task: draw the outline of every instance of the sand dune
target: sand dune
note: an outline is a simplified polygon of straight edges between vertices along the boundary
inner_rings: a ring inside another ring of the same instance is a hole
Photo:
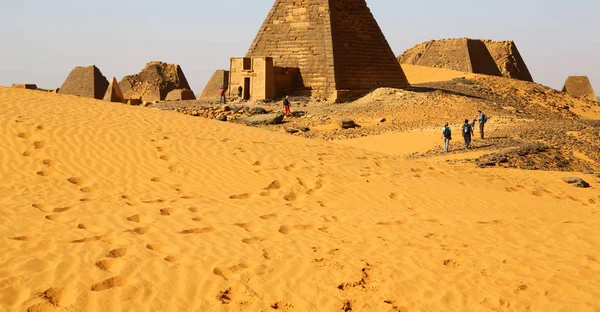
[[[448,165],[442,160],[413,161],[375,152],[172,113],[41,92],[0,88],[0,177],[0,311],[355,311],[598,311],[600,290],[599,208],[600,194],[597,189],[575,189],[561,182],[564,173],[505,170],[478,170],[469,165]]]

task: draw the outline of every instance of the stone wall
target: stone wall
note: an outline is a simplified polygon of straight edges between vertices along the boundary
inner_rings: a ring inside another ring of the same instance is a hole
[[[467,43],[467,39],[463,38],[462,39],[440,40],[436,40],[429,43],[420,58],[415,57],[415,65],[425,66],[437,68],[442,68],[465,72],[471,72],[471,66],[469,58],[469,53]]]
[[[229,84],[229,80],[230,72],[227,70],[216,70],[215,72],[207,83],[201,94],[199,95],[198,100],[209,100],[211,101],[218,100],[219,96],[219,91],[222,87],[227,90]],[[237,95],[237,88],[233,90]]]
[[[67,94],[98,99],[103,99],[104,96],[109,84],[108,80],[105,78],[97,67],[92,65],[93,66],[81,67],[77,67],[73,69],[58,91],[59,94]]]
[[[569,76],[566,81],[562,91],[570,95],[587,100],[597,102],[598,100],[590,82],[588,76]]]
[[[502,76],[500,71],[494,60],[486,46],[481,40],[473,40],[469,39],[467,42],[469,61],[471,68],[470,72],[489,75],[496,76]]]

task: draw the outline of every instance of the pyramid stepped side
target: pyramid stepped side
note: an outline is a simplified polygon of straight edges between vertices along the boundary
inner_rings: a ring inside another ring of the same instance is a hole
[[[108,80],[103,76],[99,69],[95,66],[88,66],[86,67],[77,67],[73,69],[59,90],[58,94],[67,94],[98,99],[103,99],[109,84]]]
[[[116,78],[113,77],[109,85],[103,98],[104,101],[113,102],[124,103],[126,102],[124,97]]]
[[[471,72],[476,73],[495,76],[502,76],[502,74],[497,66],[495,61],[491,55],[483,41],[479,40],[467,40],[467,44],[469,61],[471,68]]]
[[[328,1],[324,0],[278,0],[269,13],[247,53],[246,57],[273,57],[274,66],[283,67],[299,68],[302,75],[304,86],[311,90],[314,97],[327,97],[331,91],[335,90],[335,80],[334,73],[330,15]]]
[[[498,41],[484,40],[484,42],[502,74],[505,77],[517,79],[525,81],[534,82],[531,74],[515,43],[512,41]]]
[[[472,72],[472,68],[470,63],[468,46],[467,43],[467,39],[450,39],[448,40],[438,40],[430,42],[426,49],[415,65],[425,66],[437,68],[443,68],[465,72]]]
[[[366,90],[381,87],[389,87],[404,88],[410,85],[378,24],[364,0],[331,0],[331,17],[336,86],[338,90]]]
[[[419,63],[422,57],[432,43],[432,41],[428,41],[430,42],[425,42],[417,45],[409,49],[402,54],[397,57],[397,61],[401,64],[419,65]]]
[[[207,83],[201,94],[199,95],[198,100],[218,100],[219,95],[218,91],[222,88],[227,88],[229,83],[229,71],[225,70],[216,70],[215,72]],[[237,90],[231,90],[236,92],[237,94]]]
[[[566,81],[562,91],[572,96],[580,98],[591,101],[597,102],[598,100],[590,82],[588,76],[569,76]]]

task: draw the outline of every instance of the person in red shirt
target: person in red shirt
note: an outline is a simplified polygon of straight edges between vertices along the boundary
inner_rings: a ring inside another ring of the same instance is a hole
[[[286,96],[283,102],[283,103],[285,110],[285,114],[286,116],[290,116],[291,114],[290,105],[289,96]]]
[[[219,93],[220,97],[219,102],[219,104],[226,104],[225,88],[224,90],[224,88],[220,88]]]

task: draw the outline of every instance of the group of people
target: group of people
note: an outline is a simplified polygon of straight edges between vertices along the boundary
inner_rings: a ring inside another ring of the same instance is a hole
[[[461,131],[464,141],[466,150],[470,148],[472,140],[475,135],[474,130],[476,123],[480,124],[479,125],[480,137],[482,141],[485,137],[485,125],[489,119],[480,109],[477,114],[470,123],[468,119],[466,119],[462,127]],[[452,141],[452,131],[447,122],[442,131],[442,137],[444,141],[444,152],[449,152],[450,144],[451,139]]]

